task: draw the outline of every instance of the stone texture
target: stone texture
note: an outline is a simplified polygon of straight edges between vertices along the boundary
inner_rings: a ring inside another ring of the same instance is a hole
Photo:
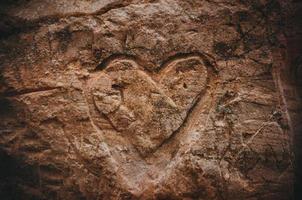
[[[285,82],[282,78],[282,68],[285,64],[282,25],[289,4],[272,0],[255,1],[227,0],[83,0],[23,1],[7,1],[1,9],[0,32],[0,58],[1,68],[0,91],[1,97],[0,146],[4,161],[13,165],[12,173],[2,177],[3,181],[0,185],[1,195],[11,196],[16,194],[16,199],[185,199],[243,199],[252,200],[256,199],[275,200],[292,199],[293,161],[291,114],[299,109],[300,103],[296,100],[290,103],[284,89]],[[6,188],[13,188],[11,194]]]

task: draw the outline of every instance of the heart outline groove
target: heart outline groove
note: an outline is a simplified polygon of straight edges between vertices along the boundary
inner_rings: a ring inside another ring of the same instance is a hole
[[[168,140],[172,138],[184,124],[193,108],[206,90],[209,77],[213,72],[217,72],[210,56],[198,53],[191,54],[177,55],[171,59],[166,61],[156,72],[149,72],[132,57],[123,55],[112,59],[104,60],[103,66],[97,71],[93,75],[87,83],[87,89],[90,96],[90,103],[92,103],[94,112],[93,117],[98,127],[102,130],[113,130],[118,133],[132,145],[143,159],[153,153]],[[104,134],[105,139],[107,134]]]

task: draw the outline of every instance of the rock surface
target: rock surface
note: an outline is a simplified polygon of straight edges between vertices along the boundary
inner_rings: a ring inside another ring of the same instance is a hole
[[[282,18],[287,6],[286,1],[262,0],[71,0],[64,0],[21,0],[9,2],[2,6],[0,25],[0,61],[1,65],[0,90],[1,97],[0,146],[4,163],[14,163],[10,173],[4,174],[0,185],[1,195],[16,195],[16,199],[125,199],[181,199],[254,200],[259,199],[272,200],[291,199],[293,186],[293,156],[290,111],[286,102],[280,70],[284,60],[282,38]],[[297,101],[294,110],[300,109]]]

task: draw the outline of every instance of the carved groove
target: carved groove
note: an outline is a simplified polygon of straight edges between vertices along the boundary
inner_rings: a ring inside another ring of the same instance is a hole
[[[26,89],[19,91],[11,91],[5,92],[2,94],[6,97],[11,97],[23,95],[35,93],[42,92],[50,91],[62,88],[60,87],[42,87],[40,88]]]
[[[93,94],[99,93],[97,103],[94,97],[93,104],[100,117],[104,119],[109,123],[113,130],[131,138],[131,142],[143,157],[154,152],[166,143],[174,138],[177,133],[181,130],[186,123],[192,111],[200,100],[205,91],[207,82],[212,74],[218,72],[211,56],[196,52],[192,53],[180,53],[170,57],[162,63],[159,69],[154,73],[145,73],[146,69],[142,70],[142,61],[135,57],[130,55],[117,54],[110,56],[102,61],[95,69],[95,77],[88,84]],[[119,94],[113,91],[120,91],[120,100],[116,97],[110,95]],[[143,104],[145,108],[145,114],[140,114]],[[173,80],[178,82],[173,83],[170,76],[174,77]],[[178,68],[185,71],[178,73]],[[139,140],[145,140],[146,145]],[[130,88],[122,85],[124,84],[129,85]],[[126,101],[133,101],[130,104]],[[137,87],[136,82],[140,82]],[[140,102],[141,97],[144,102]]]
[[[174,55],[169,57],[164,61],[162,63],[158,69],[157,69],[156,73],[158,73],[171,63],[176,61],[180,59],[183,59],[191,57],[199,57],[203,60],[205,64],[211,68],[215,73],[218,73],[217,65],[215,61],[213,56],[204,52],[190,52],[188,53],[178,53]],[[111,62],[118,60],[129,60],[133,61],[137,63],[141,66],[144,66],[145,62],[138,57],[133,55],[125,54],[114,54],[104,59],[101,63],[96,66],[95,71],[101,71],[105,69]],[[143,69],[145,70],[149,72],[151,72],[147,69]]]

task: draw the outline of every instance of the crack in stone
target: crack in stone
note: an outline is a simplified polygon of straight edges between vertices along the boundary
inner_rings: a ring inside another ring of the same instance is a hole
[[[19,91],[7,91],[1,94],[5,97],[13,97],[17,96],[26,95],[37,93],[50,91],[60,89],[63,87],[43,87],[39,88],[32,88],[26,89]]]

